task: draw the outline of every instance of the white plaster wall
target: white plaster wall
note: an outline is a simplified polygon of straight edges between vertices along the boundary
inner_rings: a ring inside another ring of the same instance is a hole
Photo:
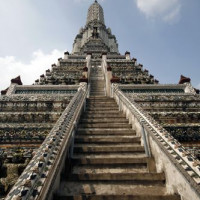
[[[160,172],[165,172],[166,179],[166,183],[167,191],[169,194],[177,193],[181,195],[181,199],[184,200],[198,200],[200,199],[194,190],[190,185],[189,183],[183,175],[175,166],[170,160],[167,155],[163,152],[151,136],[150,135],[149,139],[151,151],[155,159],[157,171]]]
[[[163,172],[165,173],[166,181],[166,185],[167,193],[169,194],[173,194],[175,193],[180,195],[181,196],[181,200],[200,200],[199,196],[197,194],[185,177],[171,161],[167,155],[162,151],[156,142],[151,136],[152,135],[148,134],[148,137],[150,149],[152,155],[155,159],[156,166],[157,172]],[[122,111],[126,114],[126,116],[133,125],[133,129],[135,129],[136,133],[136,135],[140,136],[142,132],[142,128],[137,118],[131,113],[127,107],[120,102],[118,97],[116,96],[115,95],[115,99],[117,103],[120,107]],[[141,143],[143,146],[143,140],[141,136],[141,138]]]

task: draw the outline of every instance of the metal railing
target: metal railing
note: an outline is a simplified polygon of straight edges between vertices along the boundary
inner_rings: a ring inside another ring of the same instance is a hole
[[[144,127],[142,118],[137,115],[135,115],[135,113],[133,109],[135,109],[134,105],[126,98],[122,91],[118,89],[117,84],[112,84],[112,90],[113,88],[112,94],[113,96],[116,100],[118,103],[120,112],[121,111],[123,111],[123,107],[126,106],[126,107],[129,111],[130,112],[135,116],[140,124],[140,128],[142,133],[143,144],[144,142],[145,154],[148,156],[146,157],[151,157],[151,153],[149,145],[148,138],[147,134],[148,134]]]
[[[108,82],[110,82],[110,80],[108,80],[107,75],[107,63],[105,59],[102,59],[102,64],[101,64],[103,71],[105,84],[104,82],[104,88],[105,96],[107,96],[107,92]]]
[[[88,88],[87,97],[88,99],[90,95],[91,83],[91,59],[89,59],[87,60],[88,74]]]

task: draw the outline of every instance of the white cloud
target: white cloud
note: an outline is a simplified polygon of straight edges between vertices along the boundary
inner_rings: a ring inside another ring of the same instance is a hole
[[[34,52],[33,52],[31,61],[29,63],[25,63],[25,62],[19,60],[13,56],[0,57],[0,90],[7,88],[10,84],[10,80],[20,75],[23,83],[24,85],[29,84],[33,84],[35,80],[39,78],[41,74],[44,74],[46,70],[51,68],[51,64],[56,63],[57,63],[57,59],[63,56],[64,52],[56,49],[49,53],[50,54],[45,54],[42,50],[38,50]]]
[[[147,18],[153,19],[160,18],[165,21],[171,23],[176,22],[180,17],[181,1],[179,0],[135,0],[137,5],[137,6],[142,13],[144,13]]]

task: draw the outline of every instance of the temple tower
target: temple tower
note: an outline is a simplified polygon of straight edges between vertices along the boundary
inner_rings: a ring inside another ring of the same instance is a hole
[[[54,64],[31,85],[23,85],[20,76],[12,79],[9,87],[1,92],[0,101],[0,198],[7,200],[44,200],[81,199],[100,200],[105,199],[126,200],[130,199],[175,200],[200,200],[200,100],[199,91],[192,87],[189,78],[182,76],[178,84],[161,84],[127,51],[123,54],[119,53],[117,40],[111,29],[106,27],[104,17],[103,7],[95,0],[89,8],[85,27],[81,28],[74,41],[72,52],[65,52],[63,57]]]
[[[117,41],[115,36],[111,33],[111,29],[110,28],[106,28],[106,26],[104,22],[104,14],[103,9],[100,4],[96,1],[89,7],[87,17],[87,19],[85,27],[80,29],[79,33],[76,37],[73,46],[72,54],[84,54],[90,52],[101,55],[103,53],[115,54],[119,54]]]

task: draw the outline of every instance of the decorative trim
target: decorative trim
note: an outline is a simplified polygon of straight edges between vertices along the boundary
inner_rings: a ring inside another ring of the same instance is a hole
[[[76,121],[79,117],[85,101],[87,93],[86,88],[86,84],[82,83],[78,91],[61,116],[43,143],[37,151],[34,156],[21,175],[18,180],[5,199],[8,200],[12,200],[17,198],[30,199],[41,199],[41,195],[43,196],[42,199],[46,199],[45,194],[48,195],[48,192],[53,183],[49,180],[53,180],[55,175],[57,171],[57,168],[62,160],[61,158],[69,147],[71,138],[73,137],[73,131],[76,125]],[[27,182],[28,181],[31,183],[27,184]]]
[[[161,148],[166,154],[170,160],[172,160],[174,164],[189,182],[198,194],[200,197],[200,161],[198,160],[188,151],[175,139],[173,138],[169,132],[168,132],[149,115],[132,99],[131,100],[120,90],[120,86],[116,84],[113,85],[114,91],[114,96],[115,96],[128,107],[131,112],[136,116],[138,120],[148,131],[148,132],[154,139]]]

